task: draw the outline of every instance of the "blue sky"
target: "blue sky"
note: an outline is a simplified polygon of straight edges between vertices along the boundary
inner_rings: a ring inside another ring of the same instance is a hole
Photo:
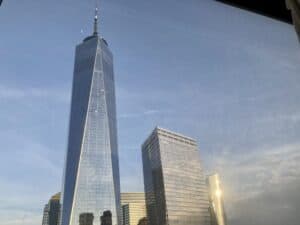
[[[156,125],[188,135],[198,140],[203,166],[206,172],[219,171],[223,180],[228,216],[231,224],[256,225],[295,225],[300,207],[299,191],[300,183],[300,143],[299,139],[300,131],[300,48],[292,26],[248,12],[208,0],[163,0],[142,1],[102,0],[100,32],[108,42],[114,55],[117,101],[119,148],[122,191],[143,191],[140,146]],[[0,174],[0,225],[28,224],[35,225],[41,224],[43,206],[52,194],[60,190],[67,140],[71,87],[75,46],[91,33],[94,1],[64,0],[57,1],[12,0],[3,2],[0,11],[0,139],[1,143]]]

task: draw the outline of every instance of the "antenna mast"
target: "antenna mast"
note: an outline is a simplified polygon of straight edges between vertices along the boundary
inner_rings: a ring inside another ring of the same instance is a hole
[[[95,9],[94,24],[94,31],[93,35],[98,36],[98,15],[99,17],[98,13],[99,14],[98,10],[99,12],[98,4],[98,0],[95,0]]]

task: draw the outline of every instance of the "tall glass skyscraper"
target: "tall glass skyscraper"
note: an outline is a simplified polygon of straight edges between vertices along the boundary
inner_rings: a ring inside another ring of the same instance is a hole
[[[198,149],[196,141],[188,137],[160,128],[156,128],[142,146],[142,152],[144,176],[144,185],[146,198],[147,216],[150,225],[206,225],[210,224],[210,219],[208,195],[205,178],[202,171]]]
[[[103,212],[109,210],[112,214],[112,225],[121,225],[120,189],[116,116],[115,94],[113,64],[113,56],[108,47],[107,42],[98,35],[97,28],[97,17],[96,15],[93,35],[85,39],[76,49],[71,108],[68,143],[62,197],[63,201],[62,214],[62,225],[79,225],[79,216],[83,213],[93,213],[96,222],[98,223]]]

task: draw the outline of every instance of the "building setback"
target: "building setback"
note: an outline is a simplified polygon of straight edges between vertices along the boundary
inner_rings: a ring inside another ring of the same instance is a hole
[[[100,218],[104,211],[110,211],[112,215],[112,225],[121,225],[120,188],[117,136],[116,116],[115,93],[113,65],[113,56],[106,41],[98,35],[97,28],[97,15],[96,13],[93,35],[84,39],[83,43],[79,44],[76,48],[75,64],[73,80],[71,110],[70,119],[68,145],[65,169],[65,174],[62,195],[63,202],[62,211],[62,225],[79,225],[79,215],[86,212],[94,214],[94,218]]]
[[[202,171],[198,149],[196,141],[188,137],[160,128],[156,128],[142,146],[142,151],[144,178],[144,185],[146,198],[147,216],[149,225],[206,225],[210,224],[210,219],[208,195],[205,178]]]
[[[138,225],[139,221],[145,218],[146,216],[145,195],[144,193],[139,193],[133,192],[135,193],[121,193],[121,198],[123,225]]]

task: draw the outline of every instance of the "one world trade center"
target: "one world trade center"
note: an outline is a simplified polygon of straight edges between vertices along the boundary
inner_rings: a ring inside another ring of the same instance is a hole
[[[97,28],[97,12],[94,23],[94,33],[76,47],[76,51],[73,81],[68,143],[62,195],[62,206],[61,225],[79,225],[79,216],[84,213],[89,213],[94,215],[94,224],[100,224],[99,218],[104,211],[110,211],[112,216],[112,225],[121,225],[120,204],[120,187],[118,153],[117,136],[115,94],[113,64],[113,56],[109,49],[106,41],[98,35]]]

